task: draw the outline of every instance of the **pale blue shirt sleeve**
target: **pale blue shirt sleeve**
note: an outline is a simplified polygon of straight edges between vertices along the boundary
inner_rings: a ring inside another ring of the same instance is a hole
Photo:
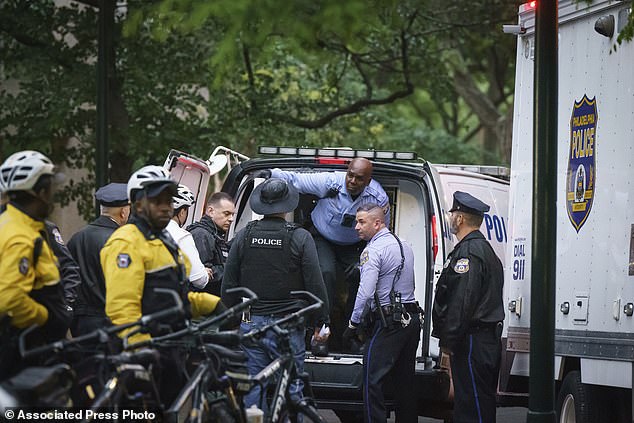
[[[329,172],[311,173],[302,173],[283,171],[276,168],[271,170],[272,177],[281,178],[292,184],[300,193],[307,194],[312,194],[321,198],[326,196],[332,183],[332,178],[333,174]]]

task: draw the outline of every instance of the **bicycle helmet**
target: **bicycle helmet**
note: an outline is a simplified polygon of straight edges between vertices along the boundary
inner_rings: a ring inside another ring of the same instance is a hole
[[[195,197],[193,193],[187,186],[180,184],[178,187],[177,194],[173,198],[173,204],[174,210],[178,210],[182,207],[188,207],[192,206],[195,200]]]
[[[11,154],[0,167],[0,188],[3,192],[14,191],[31,191],[41,176],[46,175],[55,176],[55,167],[49,158],[38,151],[27,150]]]
[[[148,197],[154,197],[161,193],[166,187],[170,187],[176,193],[177,183],[171,179],[169,172],[164,167],[153,165],[148,165],[134,172],[130,178],[127,185],[127,192],[128,198],[131,202],[135,202],[135,193],[138,191],[145,191]],[[152,187],[152,189],[147,188]]]

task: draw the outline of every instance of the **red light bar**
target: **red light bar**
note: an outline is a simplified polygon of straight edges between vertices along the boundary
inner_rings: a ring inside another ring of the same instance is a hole
[[[349,159],[331,158],[316,158],[316,163],[319,164],[325,164],[329,165],[336,164],[347,164],[349,161]]]
[[[529,9],[535,9],[536,7],[537,2],[538,1],[534,0],[527,3]]]

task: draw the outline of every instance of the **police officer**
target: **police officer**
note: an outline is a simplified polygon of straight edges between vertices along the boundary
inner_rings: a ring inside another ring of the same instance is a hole
[[[72,256],[62,236],[58,226],[53,221],[44,220],[46,240],[52,250],[58,261],[58,269],[60,273],[60,282],[63,288],[67,311],[72,315],[78,291],[82,281],[78,265]],[[0,214],[6,210],[9,196],[4,194],[0,188]],[[60,180],[63,179],[60,174]]]
[[[233,199],[229,194],[222,192],[218,192],[211,195],[208,201],[205,214],[200,221],[192,224],[187,227],[187,231],[191,233],[203,264],[208,269],[210,274],[209,283],[204,287],[204,291],[215,295],[219,295],[222,282],[224,275],[224,266],[228,256],[229,249],[229,245],[226,240],[226,234],[233,220],[235,211],[235,205]]]
[[[100,261],[100,251],[114,231],[127,222],[130,212],[130,205],[127,197],[126,184],[120,183],[110,183],[98,189],[95,194],[95,199],[99,202],[101,215],[81,230],[73,235],[68,243],[68,248],[80,267],[81,276],[83,283],[79,288],[78,295],[74,309],[74,316],[71,328],[72,336],[79,336],[91,332],[96,329],[109,325],[105,312],[105,283]]]
[[[18,358],[16,340],[20,330],[33,325],[42,327],[29,340],[40,343],[56,340],[65,336],[71,316],[65,302],[56,258],[47,240],[44,221],[52,208],[54,186],[56,175],[53,163],[44,155],[35,151],[23,151],[11,155],[0,167],[0,189],[10,199],[5,211],[0,217],[0,291],[0,378],[8,377],[18,371],[23,363]]]
[[[410,246],[401,242],[399,238],[388,230],[385,224],[383,208],[376,204],[368,203],[359,207],[356,216],[356,229],[360,238],[369,241],[360,258],[360,284],[353,311],[344,335],[345,342],[355,338],[364,312],[369,313],[371,332],[365,343],[363,366],[364,378],[363,384],[364,418],[365,422],[385,422],[387,418],[383,392],[383,385],[389,373],[395,381],[396,420],[400,422],[417,422],[416,395],[414,384],[416,349],[420,336],[421,323],[420,318],[420,309],[415,300],[414,257]]]
[[[321,339],[318,328],[328,320],[328,302],[325,287],[321,275],[314,241],[307,231],[285,221],[285,215],[297,207],[299,196],[294,187],[281,179],[273,178],[265,181],[256,187],[250,198],[250,205],[253,211],[265,217],[261,220],[251,222],[237,234],[233,241],[225,267],[225,272],[222,288],[222,299],[228,305],[234,305],[239,299],[228,296],[226,292],[229,288],[244,286],[255,292],[259,299],[250,309],[250,318],[242,321],[241,330],[244,334],[255,328],[263,326],[301,308],[302,301],[290,298],[290,292],[296,290],[306,290],[312,292],[323,301],[324,305],[315,319],[315,337]],[[249,374],[256,374],[272,361],[266,350],[259,346],[244,347],[248,357]],[[298,371],[303,372],[305,345],[305,330],[303,326],[293,329],[291,336],[291,346],[294,353]],[[260,396],[260,387],[255,387],[244,399],[246,407],[258,403]],[[302,384],[299,379],[292,383],[291,390],[295,400],[301,394]],[[258,404],[262,409],[266,404]]]
[[[450,230],[459,240],[447,259],[436,288],[433,310],[433,336],[439,338],[441,351],[450,355],[451,368],[454,387],[454,419],[455,423],[468,422],[496,422],[496,392],[501,356],[501,330],[504,317],[503,300],[503,266],[488,242],[479,230],[485,212],[489,210],[489,206],[468,193],[458,191],[454,193],[450,221]]]
[[[106,314],[115,325],[134,322],[142,316],[173,306],[173,300],[168,296],[155,293],[154,288],[164,288],[176,291],[182,299],[187,313],[194,317],[212,313],[220,299],[208,293],[189,293],[187,277],[190,267],[189,261],[165,229],[173,215],[173,197],[177,192],[177,185],[163,167],[150,165],[140,169],[131,176],[127,185],[128,196],[133,208],[133,213],[128,223],[115,230],[102,249],[100,255],[106,286],[105,308]],[[130,338],[131,343],[140,341],[158,333],[153,327],[150,334],[137,334]],[[182,322],[171,322],[177,325]]]
[[[375,203],[383,208],[385,225],[389,225],[389,199],[382,187],[372,176],[373,167],[371,162],[363,157],[351,160],[345,172],[298,173],[272,169],[271,176],[282,178],[292,183],[300,193],[316,195],[319,199],[311,214],[312,228],[323,278],[325,282],[332,312],[339,304],[335,301],[336,295],[337,266],[341,269],[346,276],[347,290],[347,299],[343,309],[344,319],[351,314],[359,283],[358,266],[359,256],[365,245],[355,230],[355,217],[358,206],[369,203]],[[262,172],[260,176],[267,176],[266,172]]]

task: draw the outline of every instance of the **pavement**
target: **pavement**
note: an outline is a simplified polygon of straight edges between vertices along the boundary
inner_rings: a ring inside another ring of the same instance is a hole
[[[527,408],[521,407],[498,407],[497,412],[497,423],[521,423],[526,421]],[[332,410],[318,410],[327,423],[340,423],[340,421]],[[443,423],[443,421],[438,419],[419,417],[418,423]],[[393,414],[389,420],[388,418],[388,423],[394,423],[395,421]]]

